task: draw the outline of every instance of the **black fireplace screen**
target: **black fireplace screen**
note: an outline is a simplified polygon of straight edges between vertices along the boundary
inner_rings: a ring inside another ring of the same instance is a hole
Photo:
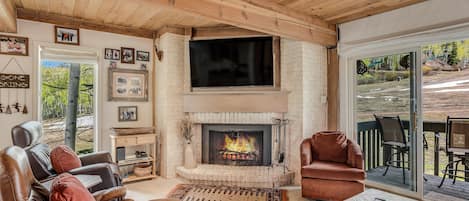
[[[229,126],[222,129],[213,128],[205,130],[206,136],[206,140],[203,144],[203,151],[209,153],[204,153],[204,156],[209,156],[202,159],[204,163],[227,165],[252,166],[271,165],[271,133],[265,133],[270,131],[270,129],[265,129],[247,128],[239,129],[229,130],[233,126]]]

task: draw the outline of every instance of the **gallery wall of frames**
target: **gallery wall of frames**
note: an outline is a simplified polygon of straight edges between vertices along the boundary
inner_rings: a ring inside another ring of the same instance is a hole
[[[153,54],[152,56],[153,43],[152,39],[103,32],[25,20],[18,20],[18,33],[0,33],[0,127],[10,128],[25,121],[39,119],[38,92],[38,62],[41,58],[38,52],[40,46],[48,46],[69,49],[88,49],[98,52],[96,94],[101,97],[97,98],[98,111],[102,116],[98,117],[99,129],[98,149],[108,150],[110,146],[108,138],[110,127],[145,127],[152,126],[153,108],[151,97]],[[0,141],[0,148],[11,145],[11,140]],[[5,139],[10,139],[7,132],[4,137],[1,133],[0,138]]]

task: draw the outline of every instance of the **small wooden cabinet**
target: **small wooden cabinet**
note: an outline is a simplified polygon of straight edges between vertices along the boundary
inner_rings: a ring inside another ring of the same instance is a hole
[[[152,133],[150,134],[140,134],[122,135],[112,134],[110,135],[111,141],[111,153],[112,159],[118,164],[120,172],[124,169],[125,172],[130,172],[128,167],[132,167],[139,164],[151,163],[151,174],[147,176],[137,176],[134,174],[128,174],[128,176],[123,178],[123,183],[141,180],[148,179],[154,179],[157,175],[157,167],[156,163],[158,158],[157,154],[158,142],[157,137],[159,135]],[[145,152],[149,155],[146,157],[141,158],[133,157],[127,157],[123,160],[117,161],[117,147],[125,147],[126,149],[134,147],[141,146],[145,148]]]

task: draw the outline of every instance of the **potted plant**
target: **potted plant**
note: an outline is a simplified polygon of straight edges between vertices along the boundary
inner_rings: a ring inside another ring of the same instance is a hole
[[[192,169],[197,167],[196,161],[195,160],[194,153],[192,145],[192,136],[193,138],[192,129],[193,121],[187,116],[182,120],[181,119],[180,125],[181,133],[185,141],[184,152],[184,167],[187,169]]]

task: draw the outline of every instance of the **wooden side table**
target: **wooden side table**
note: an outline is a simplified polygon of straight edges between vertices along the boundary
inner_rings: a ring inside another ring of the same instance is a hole
[[[146,176],[142,176],[130,175],[123,179],[123,183],[147,179],[152,179],[156,177],[156,170],[157,152],[156,154],[157,146],[157,134],[152,133],[150,134],[146,134],[124,135],[118,135],[112,134],[110,135],[111,141],[111,154],[112,158],[118,165],[120,169],[125,166],[129,166],[136,165],[140,163],[150,163],[152,167],[152,171],[150,175]],[[140,158],[126,158],[125,160],[117,161],[116,156],[116,151],[118,147],[127,147],[138,146],[143,145],[149,146],[149,150],[148,157]]]

